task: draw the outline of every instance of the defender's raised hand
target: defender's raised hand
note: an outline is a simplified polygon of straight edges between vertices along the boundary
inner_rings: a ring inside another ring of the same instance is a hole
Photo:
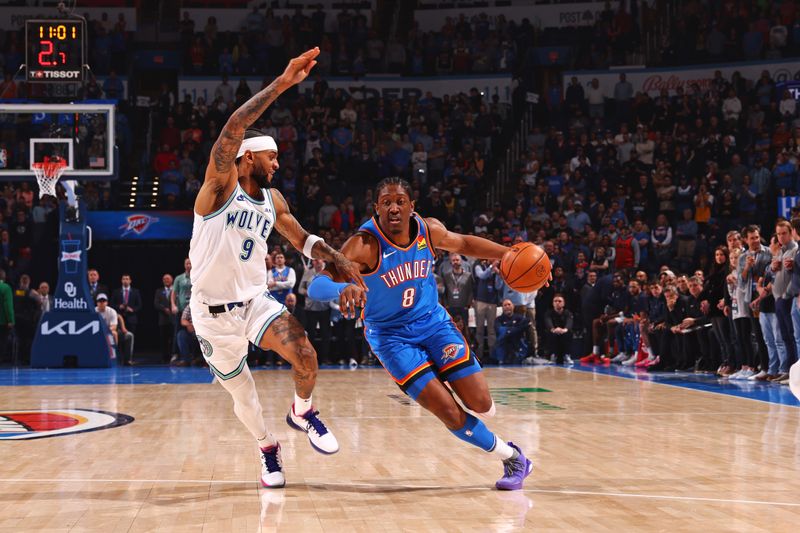
[[[295,85],[300,83],[307,78],[310,72],[317,63],[315,59],[320,54],[320,49],[315,47],[292,59],[289,63],[281,76],[282,81],[289,86]]]

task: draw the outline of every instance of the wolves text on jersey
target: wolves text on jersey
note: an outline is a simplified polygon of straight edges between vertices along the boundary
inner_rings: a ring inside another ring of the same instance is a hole
[[[226,213],[225,229],[237,227],[241,229],[257,233],[266,242],[272,225],[272,221],[262,213],[251,209],[241,209]]]
[[[419,279],[428,277],[431,271],[433,261],[429,259],[415,260],[411,262],[406,262],[380,275],[380,277],[390,289],[402,283],[415,279]]]

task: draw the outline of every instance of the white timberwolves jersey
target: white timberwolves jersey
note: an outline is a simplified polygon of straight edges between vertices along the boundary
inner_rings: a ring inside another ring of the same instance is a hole
[[[234,302],[245,302],[266,291],[267,277],[265,258],[268,252],[267,240],[273,228],[276,216],[271,194],[267,189],[261,189],[266,201],[258,201],[250,197],[237,182],[233,193],[219,210],[205,216],[194,213],[193,229],[189,255],[192,265],[192,298],[207,305],[215,305]]]

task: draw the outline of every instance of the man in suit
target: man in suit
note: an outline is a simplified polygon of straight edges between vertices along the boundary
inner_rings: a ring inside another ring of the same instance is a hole
[[[141,309],[142,305],[141,295],[139,290],[131,286],[132,279],[130,274],[124,273],[121,278],[121,288],[114,291],[111,298],[111,306],[122,316],[127,328],[132,333],[135,335],[138,323],[138,313]]]
[[[40,302],[37,293],[30,286],[30,276],[26,274],[22,274],[19,279],[18,286],[14,291],[13,300],[16,327],[15,329],[18,346],[19,357],[23,364],[27,364],[29,360],[31,347],[40,315]]]
[[[171,304],[171,299],[173,279],[171,275],[167,273],[162,276],[162,287],[156,289],[154,296],[154,306],[158,313],[159,338],[162,350],[162,357],[164,362],[170,361],[170,357],[174,352],[173,346],[174,330],[174,317]]]
[[[597,284],[598,280],[598,275],[596,271],[589,271],[587,274],[587,281],[580,290],[580,326],[583,330],[583,348],[581,353],[588,353],[592,348],[592,324],[593,320],[601,315],[603,311],[600,289]]]
[[[37,292],[40,303],[40,313],[39,317],[50,311],[53,308],[54,302],[53,296],[50,293],[50,285],[45,281],[43,281],[39,284]]]
[[[305,323],[305,316],[304,309],[297,305],[297,296],[293,293],[291,293],[286,296],[286,299],[284,303],[288,311],[294,316],[302,323]]]
[[[100,278],[98,270],[91,267],[87,272],[88,282],[89,282],[90,294],[94,302],[98,293],[108,294],[109,290],[105,285],[99,282]]]
[[[558,364],[571,364],[572,361],[570,356],[573,330],[573,316],[571,312],[565,308],[565,299],[559,292],[553,297],[552,308],[547,311],[544,320],[546,337],[548,341],[548,348],[554,357],[554,361]]]

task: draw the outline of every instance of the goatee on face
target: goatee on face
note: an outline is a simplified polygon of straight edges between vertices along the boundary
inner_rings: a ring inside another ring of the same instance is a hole
[[[268,172],[260,165],[254,165],[252,172],[250,177],[255,181],[259,188],[268,188],[270,183],[268,176]]]

